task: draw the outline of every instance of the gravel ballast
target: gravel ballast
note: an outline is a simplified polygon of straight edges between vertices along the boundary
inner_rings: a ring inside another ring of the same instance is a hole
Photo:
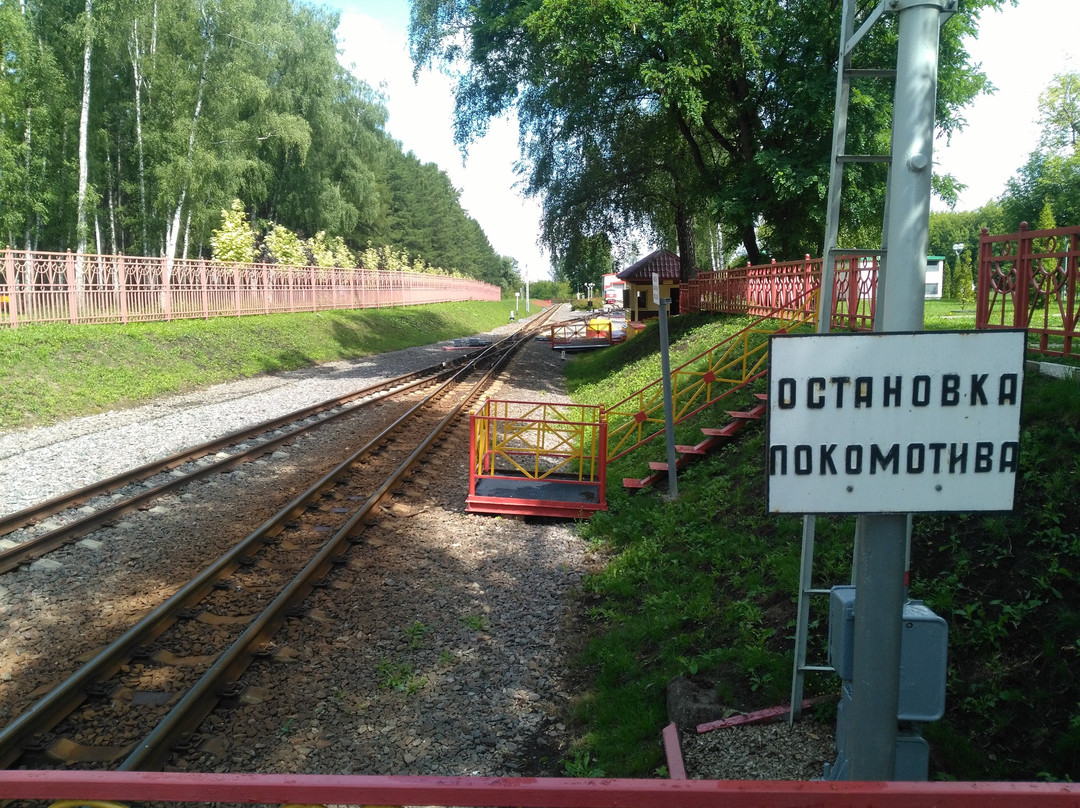
[[[329,773],[559,776],[574,735],[565,718],[575,694],[568,659],[575,642],[573,595],[592,559],[570,523],[553,520],[517,520],[466,513],[468,430],[461,430],[433,453],[413,480],[384,505],[330,585],[312,594],[305,619],[291,619],[274,643],[289,650],[274,662],[258,663],[243,678],[251,687],[244,705],[214,714],[203,728],[203,744],[176,765],[196,770]],[[185,565],[200,568],[268,510],[292,496],[301,479],[313,478],[347,437],[338,433],[306,439],[276,455],[169,497],[86,540],[0,579],[0,726],[9,722],[34,691],[69,673],[73,661],[115,636],[182,584]],[[217,386],[128,410],[0,436],[0,512],[7,513],[238,428],[446,359],[442,344]],[[821,775],[821,761],[831,759],[829,729],[750,725],[684,740],[690,777],[805,779]],[[490,395],[491,399],[565,401],[561,355],[531,340]],[[37,618],[43,609],[58,617],[47,626]]]

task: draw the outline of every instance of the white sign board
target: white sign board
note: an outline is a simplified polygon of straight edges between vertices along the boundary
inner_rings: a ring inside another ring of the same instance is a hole
[[[1012,509],[1019,462],[1019,426],[1025,346],[1023,330],[779,336],[770,338],[768,446],[768,509],[776,513],[879,513],[1001,511]]]
[[[652,285],[653,305],[660,305],[661,298],[660,295],[660,278],[659,273],[652,273]]]

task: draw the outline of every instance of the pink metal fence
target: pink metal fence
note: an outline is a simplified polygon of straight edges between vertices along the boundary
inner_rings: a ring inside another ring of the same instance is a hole
[[[1027,223],[1021,223],[1018,233],[992,236],[985,227],[981,233],[976,298],[976,328],[1025,328],[1038,342],[1030,347],[1042,354],[1056,356],[1080,356],[1077,302],[1078,260],[1080,256],[1080,226],[1034,231],[1028,229]]]
[[[0,771],[0,798],[19,799],[74,800],[76,805],[99,804],[106,800],[138,805],[148,801],[172,803],[253,803],[319,805],[517,806],[536,808],[716,808],[974,808],[1079,808],[1080,786],[1072,783],[743,781],[534,778],[484,778],[480,777],[209,774],[157,772],[31,771]]]
[[[28,323],[118,323],[336,309],[379,308],[472,300],[500,300],[500,287],[471,279],[400,271],[307,267],[192,260],[4,250],[0,264],[0,326],[16,327]]]
[[[822,261],[805,256],[803,260],[741,267],[715,272],[700,273],[697,278],[681,284],[680,305],[683,312],[707,311],[758,316],[778,316],[782,318],[803,319],[816,298],[807,293],[820,286]],[[835,330],[870,330],[873,324],[878,268],[878,259],[839,255],[835,263],[831,326]]]

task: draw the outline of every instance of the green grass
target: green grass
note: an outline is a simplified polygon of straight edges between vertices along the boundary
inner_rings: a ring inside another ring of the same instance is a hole
[[[507,322],[506,302],[471,302],[388,309],[351,310],[122,325],[38,325],[0,331],[0,431],[45,424],[73,416],[101,412],[221,382],[420,345],[481,332]]]
[[[602,569],[586,577],[577,607],[586,642],[576,661],[583,684],[574,711],[581,737],[567,756],[566,770],[601,770],[608,776],[656,776],[664,765],[659,733],[666,721],[665,685],[673,675],[693,675],[712,688],[722,703],[741,711],[786,704],[790,686],[801,518],[765,513],[764,430],[758,426],[747,429],[733,445],[679,473],[679,502],[667,502],[660,490],[629,493],[616,482],[625,476],[643,476],[647,459],[661,459],[663,446],[647,447],[609,466],[608,511],[595,515],[581,532],[606,559]],[[1007,515],[917,515],[913,541],[913,596],[923,598],[950,623],[947,715],[926,730],[934,746],[934,776],[970,779],[1080,778],[1080,572],[1080,493],[1080,384],[1033,376],[1024,390],[1022,469],[1015,512]],[[580,400],[614,402],[659,374],[655,325],[623,346],[574,359],[567,367],[570,384]],[[817,519],[815,581],[822,585],[849,581],[854,519]],[[737,324],[732,318],[698,318],[674,318],[671,338],[680,356],[690,356]],[[927,328],[971,328],[975,320],[954,315],[955,303],[927,303]],[[827,614],[812,614],[810,660],[823,660]],[[816,675],[807,679],[808,694],[837,691],[836,678]]]

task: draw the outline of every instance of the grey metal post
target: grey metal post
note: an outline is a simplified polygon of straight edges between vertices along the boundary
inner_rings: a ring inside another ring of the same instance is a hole
[[[669,499],[674,502],[678,497],[676,458],[674,427],[672,387],[670,369],[669,344],[667,318],[668,308],[671,302],[671,298],[661,298],[659,302],[659,323],[661,346],[662,378],[664,401],[666,445],[669,489]]]
[[[899,39],[893,125],[893,158],[889,172],[890,202],[886,223],[891,249],[886,257],[887,271],[879,292],[877,311],[882,332],[923,330],[926,262],[939,35],[942,12],[955,6],[954,0],[890,0],[889,7],[899,12]],[[903,513],[861,516],[860,535],[855,558],[856,598],[854,620],[852,718],[848,743],[851,780],[888,780],[894,777],[899,691],[900,648],[908,519]]]

